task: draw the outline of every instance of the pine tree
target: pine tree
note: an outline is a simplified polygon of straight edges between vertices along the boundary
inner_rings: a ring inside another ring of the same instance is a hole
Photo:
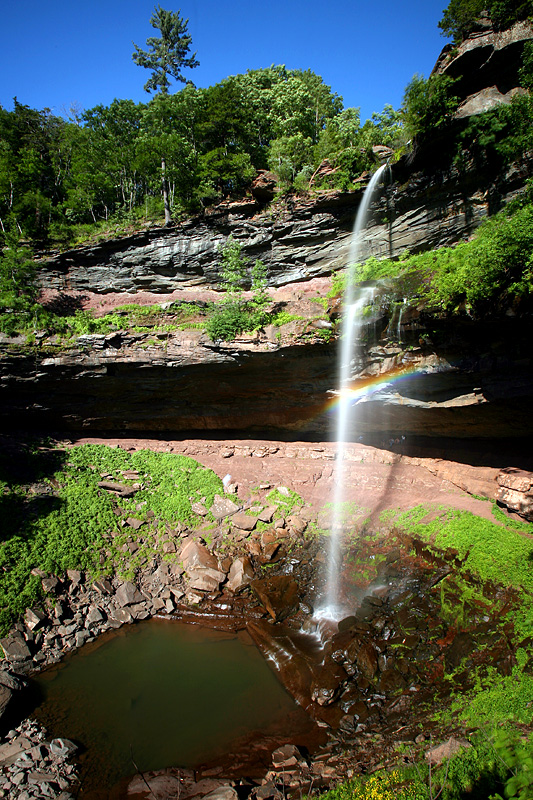
[[[152,27],[160,31],[160,37],[149,37],[146,42],[149,50],[143,50],[134,43],[135,51],[131,56],[138,65],[152,70],[152,75],[143,88],[149,92],[159,90],[162,94],[167,94],[170,85],[169,76],[180,82],[187,82],[182,73],[182,68],[193,68],[199,66],[195,53],[188,56],[192,39],[187,30],[189,20],[183,20],[178,12],[167,11],[157,5],[150,20]]]
[[[149,50],[143,51],[134,42],[135,52],[132,56],[133,60],[139,65],[152,70],[152,75],[143,88],[149,92],[159,90],[160,95],[168,95],[168,90],[170,85],[169,76],[183,83],[187,82],[182,73],[182,68],[193,68],[200,65],[196,58],[196,52],[188,56],[192,39],[187,30],[188,19],[184,21],[178,12],[167,11],[157,5],[150,20],[152,27],[160,31],[160,37],[149,37],[146,43]],[[168,193],[166,157],[164,151],[161,155],[161,177],[165,216],[165,225],[172,221]]]

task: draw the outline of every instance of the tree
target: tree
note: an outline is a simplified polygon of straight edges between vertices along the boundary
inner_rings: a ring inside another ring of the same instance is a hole
[[[183,83],[187,82],[182,73],[183,68],[194,68],[200,64],[195,58],[196,52],[189,57],[190,47],[192,40],[187,31],[188,19],[184,21],[177,12],[166,11],[157,5],[150,20],[151,26],[160,31],[160,37],[151,37],[147,38],[148,51],[142,51],[134,42],[135,52],[132,56],[133,60],[139,65],[152,70],[152,75],[143,88],[147,91],[158,91],[163,95],[167,95],[170,84],[169,76]],[[166,155],[163,151],[161,158],[161,178],[165,217],[165,224],[169,224],[172,220],[170,208],[167,178],[167,170]]]
[[[188,55],[192,39],[187,30],[188,19],[184,21],[177,12],[167,11],[157,5],[150,20],[152,27],[160,31],[160,37],[149,37],[146,42],[148,50],[144,51],[134,43],[135,51],[131,56],[138,65],[152,70],[152,75],[144,87],[147,92],[159,90],[162,94],[167,94],[170,85],[169,76],[182,83],[187,82],[182,73],[183,68],[193,68],[200,65],[196,58],[196,52],[190,56]]]

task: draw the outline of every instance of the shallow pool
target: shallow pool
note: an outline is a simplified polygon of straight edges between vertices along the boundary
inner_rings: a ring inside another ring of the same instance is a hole
[[[295,703],[279,682],[259,652],[247,637],[215,631],[173,621],[150,620],[106,634],[65,658],[63,662],[35,676],[44,699],[33,715],[54,735],[73,739],[88,749],[83,761],[84,789],[111,787],[122,778],[139,770],[146,771],[171,766],[194,767],[211,760],[228,749],[235,740],[255,730],[266,732],[294,711]]]

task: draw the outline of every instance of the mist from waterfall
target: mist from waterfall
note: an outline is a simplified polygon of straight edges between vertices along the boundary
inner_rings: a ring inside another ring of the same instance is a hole
[[[363,235],[368,222],[370,205],[387,165],[383,165],[374,174],[363,195],[356,217],[352,233],[348,259],[348,267],[343,302],[343,315],[341,325],[341,338],[338,362],[338,386],[339,402],[337,407],[336,430],[336,456],[334,474],[334,486],[332,515],[330,525],[325,604],[315,615],[320,618],[339,619],[344,613],[339,604],[339,582],[342,558],[341,549],[344,530],[344,517],[346,501],[346,467],[345,460],[346,442],[354,425],[354,402],[350,392],[352,365],[364,320],[363,310],[373,302],[375,287],[354,287],[354,272],[363,255]]]

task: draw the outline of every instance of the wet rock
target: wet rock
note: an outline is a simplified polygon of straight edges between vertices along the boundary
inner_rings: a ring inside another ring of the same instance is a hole
[[[463,632],[457,634],[445,655],[445,662],[448,669],[452,669],[456,668],[461,664],[462,660],[468,656],[475,648],[475,643],[472,637],[469,633]]]
[[[254,577],[254,571],[250,559],[246,556],[235,559],[236,560],[231,565],[228,576],[227,588],[233,592],[237,592],[249,584]]]
[[[380,691],[386,694],[392,694],[404,690],[407,685],[406,681],[400,673],[394,669],[386,669],[380,676],[378,686]]]
[[[368,680],[372,680],[378,669],[378,660],[376,651],[370,642],[364,642],[358,650],[356,660],[357,665],[361,672]]]
[[[342,633],[343,632],[354,628],[358,621],[357,616],[351,615],[339,621],[338,626],[338,631]]]
[[[319,671],[315,673],[315,678],[311,690],[311,694],[312,700],[322,706],[330,705],[336,698],[340,692],[344,681],[347,679],[347,674],[342,666],[333,662],[328,662]]]
[[[286,618],[298,605],[299,600],[298,595],[298,584],[294,579],[286,575],[279,575],[253,581],[250,584],[259,601],[267,611],[274,621],[280,621]]]
[[[76,744],[70,740],[65,738],[56,738],[50,741],[50,751],[52,755],[65,759],[70,755],[77,751],[78,748]]]
[[[272,754],[272,763],[275,768],[286,768],[297,765],[302,759],[301,755],[297,747],[292,744],[287,744],[276,749]]]

